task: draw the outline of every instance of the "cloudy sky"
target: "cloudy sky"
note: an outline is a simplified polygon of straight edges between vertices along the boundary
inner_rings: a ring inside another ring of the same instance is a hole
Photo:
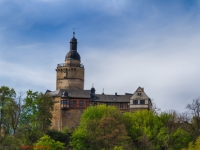
[[[164,111],[173,109],[181,112],[185,111],[185,107],[187,103],[191,103],[193,99],[200,96],[200,70],[199,66],[200,62],[200,1],[196,0],[108,0],[105,1],[101,0],[0,0],[0,86],[4,85],[15,89],[17,92],[30,90],[37,91],[55,90],[56,78],[56,65],[64,62],[65,55],[69,50],[69,42],[72,37],[73,28],[75,28],[76,34],[78,41],[78,51],[81,56],[81,61],[85,67],[85,89],[90,89],[93,83],[97,93],[101,93],[104,87],[104,94],[114,94],[116,91],[118,94],[133,93],[139,86],[143,87],[147,95],[153,99],[157,106]]]

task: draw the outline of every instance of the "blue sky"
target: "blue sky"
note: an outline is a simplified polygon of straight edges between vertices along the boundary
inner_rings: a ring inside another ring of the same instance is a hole
[[[200,96],[200,71],[199,67],[200,61],[200,2],[197,0],[113,0],[106,1],[98,0],[20,0],[0,0],[0,86],[5,85],[14,88],[17,92],[30,90],[46,92],[46,89],[55,90],[56,73],[55,71],[57,63],[64,63],[65,56],[69,49],[69,42],[72,37],[72,30],[75,28],[78,41],[78,51],[81,56],[81,60],[85,67],[85,89],[90,89],[93,83],[97,93],[102,93],[102,88],[106,94],[113,94],[118,91],[118,94],[133,93],[139,86],[144,87],[145,91],[163,111],[173,109],[181,112],[185,111],[186,103],[191,103],[193,99]]]

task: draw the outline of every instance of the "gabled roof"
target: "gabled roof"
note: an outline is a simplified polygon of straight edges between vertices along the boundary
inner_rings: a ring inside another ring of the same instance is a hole
[[[130,99],[133,100],[133,99],[138,100],[136,99],[140,100],[138,99],[145,99],[143,100],[147,99],[150,99],[144,91],[144,88],[138,87],[138,88],[134,93]],[[141,96],[137,94],[140,93],[141,93]]]

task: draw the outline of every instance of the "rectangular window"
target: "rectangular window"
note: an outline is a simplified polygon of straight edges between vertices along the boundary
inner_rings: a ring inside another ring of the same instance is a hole
[[[138,100],[133,100],[133,105],[137,105],[138,104]]]
[[[76,100],[73,101],[73,106],[76,106]]]
[[[80,101],[80,106],[83,106],[84,102],[82,101]]]
[[[138,96],[141,96],[141,93],[137,93]]]
[[[67,100],[62,100],[61,103],[63,105],[69,105],[69,101]]]
[[[145,100],[140,100],[140,104],[145,104]]]
[[[62,100],[61,103],[61,109],[68,109],[69,107],[69,101],[67,100]]]
[[[107,106],[111,105],[109,104],[111,103],[106,103]]]
[[[120,103],[120,108],[123,108],[123,103]]]

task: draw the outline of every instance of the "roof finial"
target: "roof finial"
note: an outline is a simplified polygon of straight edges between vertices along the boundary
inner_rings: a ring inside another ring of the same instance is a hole
[[[75,37],[75,28],[73,28],[73,37]]]

